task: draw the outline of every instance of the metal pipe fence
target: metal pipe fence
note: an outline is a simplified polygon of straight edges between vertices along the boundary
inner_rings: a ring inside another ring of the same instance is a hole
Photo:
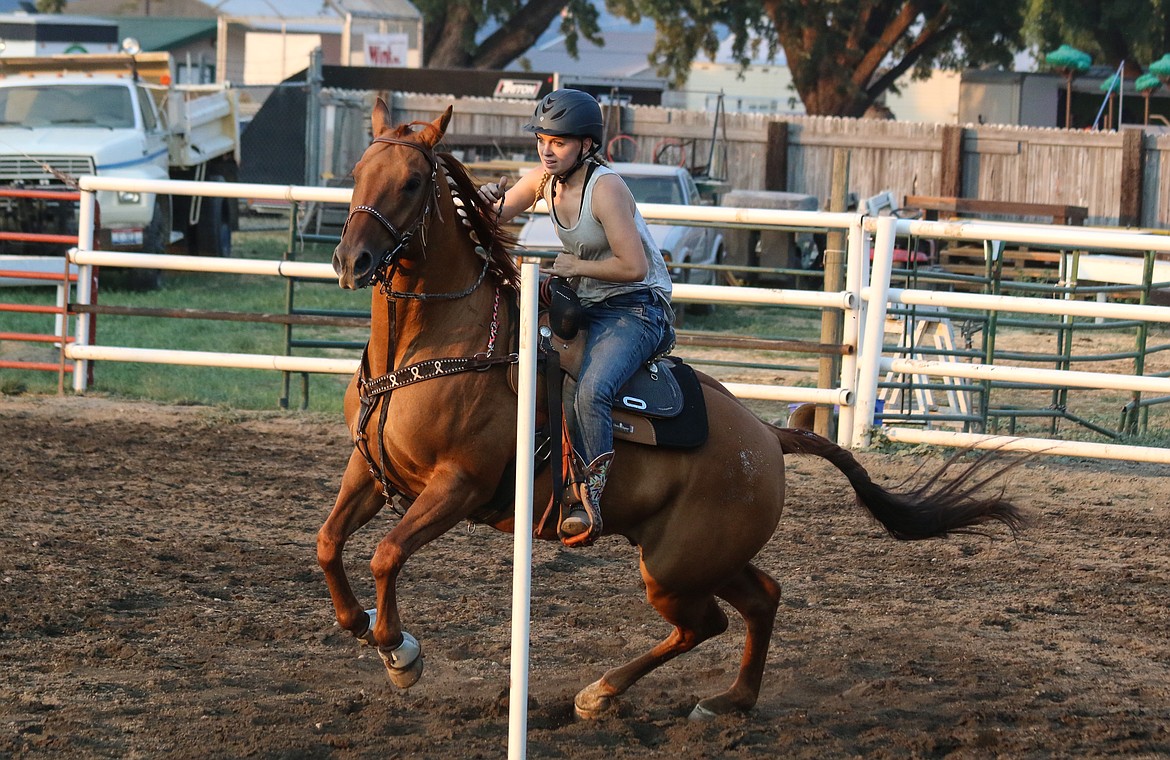
[[[1037,315],[1054,320],[1065,331],[1075,319],[1119,320],[1145,328],[1170,322],[1170,309],[1147,304],[1105,303],[1078,300],[1062,292],[1051,298],[890,287],[895,239],[907,235],[946,240],[1007,240],[1102,251],[1170,252],[1170,240],[1164,236],[1110,230],[978,222],[927,222],[851,214],[645,205],[642,213],[651,221],[743,222],[753,225],[845,229],[848,243],[845,289],[833,293],[765,288],[743,288],[678,284],[675,291],[679,300],[701,303],[750,304],[839,310],[845,315],[841,380],[833,389],[729,383],[731,390],[742,397],[839,405],[838,440],[850,446],[869,446],[882,374],[893,375],[888,387],[967,393],[971,385],[982,385],[985,396],[993,382],[1033,387],[1084,388],[1166,394],[1169,380],[1137,371],[1131,373],[1074,371],[1063,365],[1049,370],[997,364],[993,346],[981,356],[970,350],[960,359],[940,351],[929,357],[883,356],[887,313],[894,307],[945,315],[985,315],[982,331],[994,340],[995,321],[1001,313]],[[85,267],[104,265],[229,272],[303,279],[334,279],[329,265],[306,262],[227,260],[97,251],[84,234],[72,261]],[[214,363],[218,366],[262,367],[287,372],[353,372],[357,360],[302,357],[195,356],[190,352],[93,346],[80,339],[66,349],[70,359],[79,363],[101,360]],[[159,182],[156,187],[125,188],[174,194],[207,195],[345,203],[350,192],[345,189]],[[958,412],[946,409],[915,415],[888,408],[890,419],[924,427],[935,442],[969,440],[946,435],[955,431],[932,429],[937,422],[961,420],[967,436],[973,420],[997,419],[1010,409]],[[83,178],[83,213],[91,191],[129,183]],[[1066,366],[1081,359],[1064,347],[1042,357]],[[887,438],[909,440],[908,428],[886,426]],[[295,325],[312,315],[282,315],[284,325]],[[1134,412],[1150,408],[1134,399]],[[79,321],[93,314],[78,308]]]

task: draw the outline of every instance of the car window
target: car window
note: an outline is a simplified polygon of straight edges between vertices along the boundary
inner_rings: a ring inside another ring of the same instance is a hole
[[[682,187],[674,177],[667,176],[657,177],[623,177],[636,202],[640,203],[683,204]]]

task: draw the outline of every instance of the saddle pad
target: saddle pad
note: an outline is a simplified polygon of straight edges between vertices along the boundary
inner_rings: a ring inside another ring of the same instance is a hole
[[[678,415],[668,418],[650,418],[641,413],[622,411],[620,405],[614,408],[614,434],[615,438],[651,445],[673,448],[695,448],[706,442],[709,432],[706,408],[701,385],[691,367],[676,361],[670,368],[679,387],[682,400],[682,407]]]
[[[635,414],[658,418],[666,418],[676,416],[683,411],[684,399],[675,375],[671,371],[675,361],[669,358],[663,358],[651,363],[652,370],[644,366],[640,367],[628,381],[621,387],[614,401],[614,408],[630,411]]]

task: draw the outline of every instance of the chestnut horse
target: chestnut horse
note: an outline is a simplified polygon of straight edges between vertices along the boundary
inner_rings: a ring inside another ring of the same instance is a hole
[[[355,167],[351,210],[332,260],[343,289],[372,288],[371,331],[361,370],[346,392],[345,415],[355,443],[336,501],[318,536],[317,549],[339,625],[378,650],[395,685],[409,688],[422,674],[421,646],[401,625],[396,583],[405,562],[424,545],[469,518],[510,531],[516,432],[516,397],[509,381],[512,341],[517,329],[517,269],[492,209],[478,197],[476,185],[455,158],[434,151],[450,122],[451,108],[433,121],[392,127],[386,104],[379,99],[372,115],[373,140]],[[760,420],[712,378],[700,376],[709,420],[709,439],[701,447],[683,451],[620,442],[602,504],[605,534],[623,536],[638,547],[648,601],[675,628],[661,643],[584,688],[574,699],[578,716],[596,717],[643,675],[728,628],[728,619],[716,599],[725,600],[746,622],[746,640],[738,675],[726,691],[699,701],[693,718],[750,709],[757,700],[780,595],[780,585],[751,561],[777,528],[785,496],[784,454],[820,455],[842,471],[856,492],[858,501],[897,539],[942,537],[998,520],[1013,531],[1023,523],[1021,513],[999,493],[984,498],[979,492],[989,478],[981,460],[942,485],[938,481],[908,493],[894,493],[877,486],[848,451],[808,431],[778,428]],[[389,502],[407,505],[399,520],[378,544],[370,565],[376,584],[376,610],[363,610],[344,572],[342,557],[346,540]],[[552,479],[546,466],[535,484],[537,511],[549,502]]]

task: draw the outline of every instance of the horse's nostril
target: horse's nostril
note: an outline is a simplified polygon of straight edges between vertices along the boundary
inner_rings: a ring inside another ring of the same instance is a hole
[[[374,258],[366,249],[359,253],[355,259],[353,269],[355,276],[360,277],[370,272],[374,264]]]

